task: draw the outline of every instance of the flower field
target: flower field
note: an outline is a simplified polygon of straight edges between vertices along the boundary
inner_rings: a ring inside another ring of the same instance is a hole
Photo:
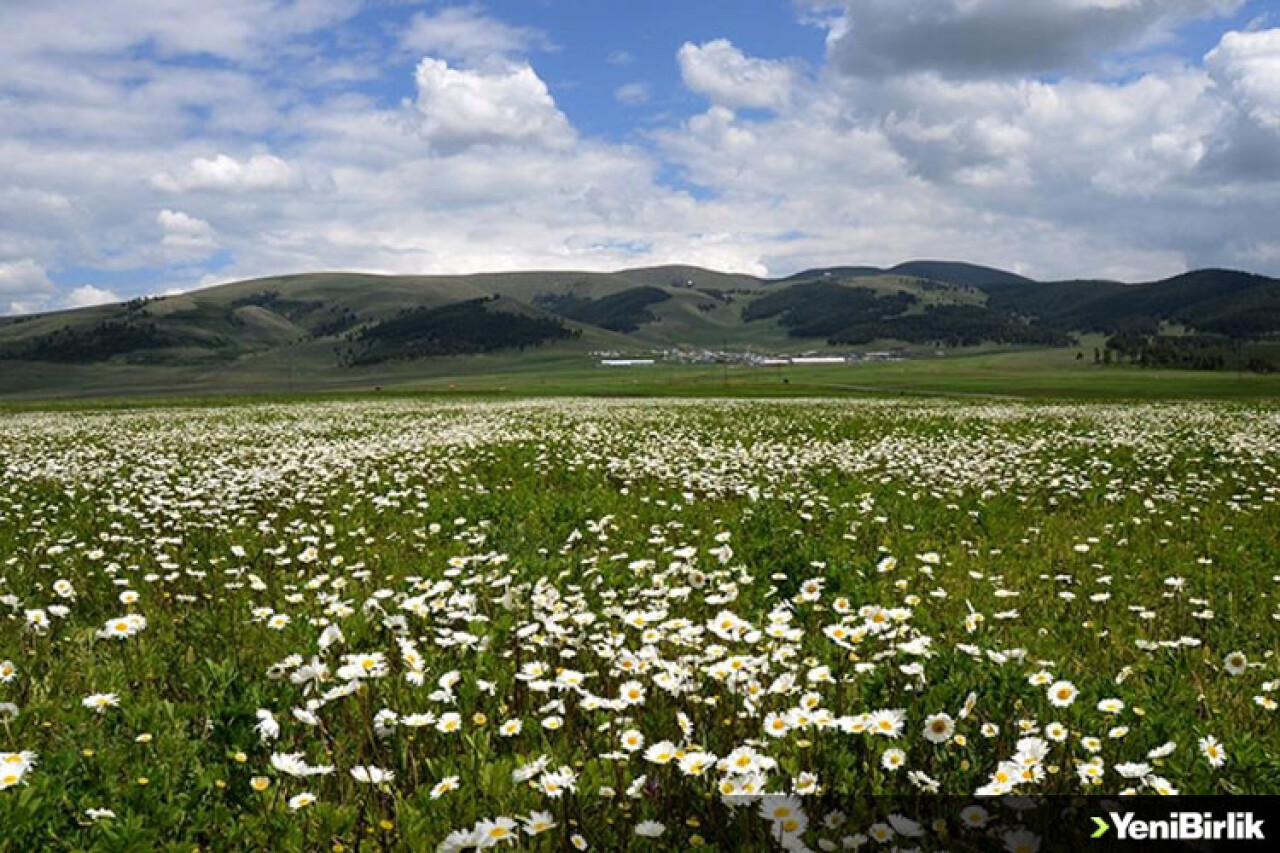
[[[0,415],[0,850],[671,850],[925,848],[966,836],[1029,850],[1030,834],[995,819],[1002,794],[1248,794],[1280,792],[1280,474],[1280,410],[1236,405],[1042,405],[876,401],[551,401],[506,403],[356,402]],[[862,820],[843,800],[940,794],[967,804],[934,823]]]

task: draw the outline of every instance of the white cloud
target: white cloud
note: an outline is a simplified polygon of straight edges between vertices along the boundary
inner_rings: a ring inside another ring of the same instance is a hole
[[[164,209],[155,217],[163,232],[162,244],[166,247],[181,251],[202,251],[214,249],[217,245],[213,228],[209,222],[189,215],[184,212]]]
[[[701,45],[686,43],[679,49],[677,56],[683,81],[688,88],[707,97],[715,104],[731,108],[753,107],[779,109],[789,102],[799,77],[792,63],[747,57],[727,39],[717,39]]]
[[[1206,65],[1214,79],[1243,112],[1259,125],[1280,132],[1280,28],[1249,32],[1228,32],[1206,58]]]
[[[702,114],[643,125],[626,145],[577,131],[526,54],[543,46],[535,38],[468,31],[463,25],[498,21],[472,7],[427,29],[437,53],[395,82],[413,89],[409,100],[393,104],[347,72],[317,83],[316,67],[393,68],[378,52],[406,59],[396,32],[334,29],[314,40],[308,35],[343,10],[338,2],[274,3],[261,31],[223,26],[222,5],[209,20],[216,32],[182,35],[153,20],[160,0],[119,0],[116,19],[87,32],[72,12],[103,17],[79,0],[50,0],[6,9],[0,56],[7,68],[0,108],[0,292],[23,307],[57,307],[68,297],[43,271],[80,267],[139,272],[136,286],[112,285],[122,296],[246,277],[325,268],[420,273],[532,268],[606,269],[674,261],[773,274],[821,264],[890,263],[917,256],[952,257],[1015,267],[1037,276],[1110,275],[1140,280],[1200,265],[1240,266],[1280,274],[1273,222],[1280,218],[1280,147],[1277,143],[1272,31],[1227,34],[1207,59],[1165,60],[1116,80],[1082,62],[1046,80],[1002,54],[987,72],[976,59],[921,42],[875,73],[847,66],[848,27],[880,14],[889,35],[976,31],[942,27],[943,12],[984,20],[1009,7],[994,0],[840,2],[827,65],[810,73],[798,62],[752,58],[725,40],[686,45],[676,57],[686,86],[711,102]],[[1115,43],[1130,51],[1155,43],[1181,19],[1234,7],[1232,2],[1106,0],[1142,24]],[[1045,17],[1063,27],[1099,12],[1099,0],[1045,0]],[[45,7],[66,11],[71,24],[61,34],[35,30]],[[602,73],[602,95],[646,69]],[[1072,43],[1091,57],[1102,43],[1091,34]],[[637,100],[641,90],[622,89],[613,96]],[[916,9],[916,23],[891,11]],[[228,0],[231,18],[247,6]]]
[[[122,301],[120,296],[108,289],[102,289],[92,285],[83,285],[70,291],[63,301],[63,307],[70,308],[80,308],[113,303]]]
[[[648,102],[651,98],[651,87],[645,82],[631,82],[618,87],[615,91],[615,97],[619,102],[631,106],[640,105]]]
[[[496,58],[523,54],[533,48],[548,49],[552,46],[545,34],[533,28],[512,26],[490,16],[474,6],[454,6],[445,8],[434,14],[420,13],[414,16],[400,37],[400,45],[406,50],[419,54],[472,64],[479,64]]]
[[[1027,74],[1095,66],[1106,54],[1123,50],[1139,50],[1167,40],[1179,25],[1195,19],[1231,14],[1243,5],[1242,0],[985,0],[801,0],[808,7],[840,12],[830,21],[829,56],[833,68],[843,74],[877,77],[927,69],[959,78]]]
[[[212,158],[194,158],[184,172],[176,176],[162,171],[151,178],[153,186],[168,192],[184,192],[192,190],[217,190],[235,192],[279,189],[293,186],[299,180],[295,170],[286,161],[269,154],[255,154],[242,162],[221,153]]]
[[[48,277],[44,268],[29,258],[11,262],[0,262],[0,294],[8,296],[28,297],[53,290],[54,286]]]
[[[482,71],[452,68],[442,60],[428,58],[420,61],[415,74],[417,89],[417,107],[421,114],[423,135],[443,148],[462,147],[478,143],[511,142],[563,147],[572,143],[574,134],[566,118],[557,107],[545,84],[528,64],[512,64],[500,69]]]
[[[216,3],[193,0],[51,0],[6,9],[5,27],[0,30],[0,55],[35,55],[52,51],[64,54],[104,55],[147,44],[163,55],[201,54],[237,60],[254,59],[275,48],[285,39],[310,33],[350,17],[360,9],[360,0],[220,0]]]

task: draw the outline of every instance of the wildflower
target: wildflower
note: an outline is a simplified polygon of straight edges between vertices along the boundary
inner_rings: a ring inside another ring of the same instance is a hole
[[[288,806],[292,811],[297,811],[307,807],[313,804],[317,801],[317,797],[313,794],[308,792],[303,792],[291,797],[288,801]]]
[[[1224,659],[1223,665],[1227,672],[1233,676],[1238,676],[1244,673],[1247,669],[1248,664],[1246,656],[1242,652],[1236,651],[1228,654]]]
[[[1030,830],[1020,829],[1007,831],[1002,836],[1005,848],[1010,853],[1036,853],[1040,849],[1041,839]],[[1078,551],[1082,546],[1076,546]],[[1087,550],[1087,546],[1083,547]]]
[[[656,838],[661,836],[665,831],[665,825],[657,821],[647,820],[636,825],[634,831],[637,836],[649,838]]]
[[[447,835],[437,848],[437,853],[460,853],[465,850],[476,846],[477,842],[474,830],[456,830]]]
[[[774,737],[779,737],[783,736],[788,732],[789,728],[786,716],[775,712],[767,715],[764,722],[764,728],[766,733]]]
[[[382,677],[388,674],[389,668],[385,655],[379,652],[364,654],[348,654],[343,656],[343,664],[336,672],[337,677],[345,680],[370,679]]]
[[[270,760],[273,768],[280,772],[299,778],[303,778],[316,775],[327,775],[335,772],[335,768],[329,765],[309,766],[305,760],[302,753],[273,753]]]
[[[104,626],[97,633],[97,637],[105,639],[112,638],[125,639],[136,635],[147,627],[147,620],[140,614],[128,614],[107,621]]]
[[[632,680],[624,683],[620,686],[619,691],[620,698],[625,705],[630,706],[643,704],[645,700],[645,691],[644,687],[640,682]]]
[[[356,781],[371,784],[376,784],[389,783],[395,779],[395,772],[382,769],[371,765],[369,766],[355,766],[350,769],[350,774]]]
[[[544,811],[535,811],[530,813],[527,817],[523,818],[525,832],[531,836],[537,835],[554,827],[557,825],[551,814]]]
[[[1227,761],[1227,755],[1221,744],[1211,735],[1203,737],[1199,741],[1199,747],[1202,754],[1208,761],[1211,766],[1215,768],[1222,766]]]
[[[482,820],[476,825],[473,836],[477,849],[483,850],[504,842],[510,843],[518,839],[517,822],[507,817],[499,817],[491,820]]]
[[[690,751],[679,759],[678,765],[684,774],[690,776],[700,776],[709,768],[715,764],[716,756],[709,753],[698,751]]]
[[[934,744],[944,743],[951,738],[955,730],[954,722],[948,713],[938,713],[926,718],[923,733],[924,738]]]
[[[905,724],[905,711],[899,710],[881,710],[873,713],[870,722],[869,729],[872,733],[894,738],[899,737]]]
[[[256,713],[258,721],[254,728],[259,733],[260,742],[265,743],[278,738],[280,733],[280,727],[274,716],[269,710],[263,709],[259,709]]]
[[[887,770],[894,771],[902,767],[905,762],[906,754],[902,749],[891,748],[886,750],[881,756],[881,765]]]
[[[118,695],[111,693],[97,693],[84,698],[81,703],[86,708],[93,710],[97,713],[104,713],[107,708],[112,707],[118,707],[120,703]]]
[[[869,827],[867,831],[872,838],[881,844],[885,843],[893,837],[894,833],[891,827],[885,823],[877,823]]]
[[[34,765],[36,761],[36,754],[28,751],[13,753],[0,753],[0,790],[15,786],[20,783],[25,783],[25,775]]]
[[[652,763],[661,765],[671,762],[675,757],[677,751],[675,745],[669,741],[664,740],[651,745],[645,752],[644,758]]]
[[[775,836],[783,836],[794,835],[804,830],[807,824],[807,819],[804,814],[800,799],[793,797],[770,796],[763,799],[760,806],[760,815],[772,823]]]
[[[1144,763],[1138,763],[1128,762],[1114,765],[1114,770],[1120,775],[1125,778],[1132,779],[1140,779],[1148,775],[1151,771],[1151,765]]]
[[[725,770],[733,774],[746,775],[754,772],[762,767],[760,757],[750,746],[742,746],[732,751],[723,761]]]
[[[1068,681],[1059,681],[1052,684],[1048,690],[1048,697],[1052,705],[1056,707],[1066,707],[1071,705],[1075,700],[1078,694],[1078,691],[1074,684]]]
[[[459,789],[459,777],[455,776],[449,776],[442,779],[433,786],[429,795],[432,800],[436,800],[448,793]]]
[[[577,775],[569,767],[561,767],[556,771],[543,774],[539,782],[539,787],[546,796],[556,799],[563,795],[565,791],[571,791],[576,790]]]

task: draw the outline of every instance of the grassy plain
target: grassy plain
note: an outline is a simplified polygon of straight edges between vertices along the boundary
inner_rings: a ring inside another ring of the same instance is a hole
[[[648,367],[604,368],[585,351],[534,351],[515,355],[463,356],[365,368],[336,368],[303,346],[296,359],[278,355],[212,368],[106,365],[81,366],[10,362],[0,386],[0,407],[17,403],[103,399],[138,401],[151,397],[181,400],[199,397],[232,399],[394,395],[523,397],[536,396],[771,397],[905,395],[1087,400],[1232,399],[1280,399],[1280,375],[1147,369],[1117,365],[1093,365],[1089,346],[1066,349],[978,352],[936,357],[926,355],[899,362],[822,366],[757,367],[660,364]]]
[[[753,849],[775,833],[802,850],[884,831],[885,822],[822,823],[816,808],[877,794],[1280,792],[1276,543],[1280,414],[1272,404],[1032,404],[986,400],[386,400],[11,412],[0,417],[0,738],[0,850],[452,850],[497,845],[503,832],[533,850]],[[966,828],[957,807],[911,846],[950,847],[957,834],[1000,846],[1017,816],[985,798],[990,823]],[[814,813],[807,827],[764,813],[777,806]]]

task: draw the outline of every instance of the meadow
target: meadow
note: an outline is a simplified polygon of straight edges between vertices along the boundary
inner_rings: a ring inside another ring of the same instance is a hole
[[[923,849],[960,842],[1032,850],[1032,836],[997,804],[1005,794],[1251,794],[1279,792],[1280,582],[1280,409],[1267,403],[1035,403],[969,400],[381,400],[7,412],[0,422],[0,850],[623,850],[848,849],[894,843]],[[841,803],[940,796],[957,805],[933,823],[835,813]]]

